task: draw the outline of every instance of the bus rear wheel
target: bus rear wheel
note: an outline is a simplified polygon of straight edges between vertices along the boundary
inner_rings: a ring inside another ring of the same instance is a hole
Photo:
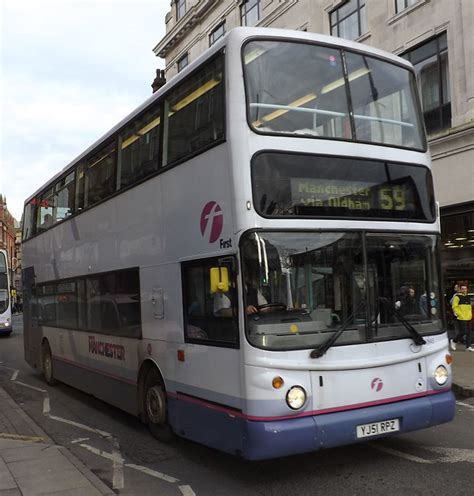
[[[173,433],[167,421],[167,403],[165,387],[159,374],[156,369],[151,369],[146,376],[144,387],[144,409],[143,407],[145,421],[150,431],[155,438],[163,442],[170,442],[173,438]]]
[[[52,356],[50,347],[47,341],[42,345],[42,369],[43,375],[45,380],[48,385],[53,385],[57,383],[54,377]]]

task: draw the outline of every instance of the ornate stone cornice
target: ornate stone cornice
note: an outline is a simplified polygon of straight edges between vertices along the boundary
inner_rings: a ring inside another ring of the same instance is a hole
[[[211,8],[217,4],[217,0],[200,0],[197,4],[191,7],[186,13],[171,29],[165,36],[155,47],[153,51],[156,55],[164,59],[172,48],[197,24],[204,18]]]

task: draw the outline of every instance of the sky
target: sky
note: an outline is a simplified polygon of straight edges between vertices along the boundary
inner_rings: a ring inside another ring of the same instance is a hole
[[[0,0],[0,193],[6,197],[8,209],[19,222],[21,218],[24,200],[138,106],[152,95],[151,84],[158,68],[164,68],[164,60],[155,56],[152,50],[165,34],[165,17],[170,8],[170,0]]]

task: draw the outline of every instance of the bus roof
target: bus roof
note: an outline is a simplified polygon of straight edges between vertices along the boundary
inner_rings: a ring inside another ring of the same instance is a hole
[[[413,68],[410,62],[394,54],[359,42],[353,41],[338,37],[316,33],[296,30],[273,28],[262,28],[236,27],[227,33],[226,37],[221,40],[233,40],[226,43],[236,43],[240,44],[245,40],[252,37],[265,38],[284,38],[302,41],[317,43],[339,47],[385,59],[408,68]]]
[[[25,204],[44,190],[47,185],[54,182],[97,147],[106,141],[152,103],[160,98],[205,61],[221,50],[224,46],[231,45],[240,46],[245,40],[253,38],[286,39],[290,40],[317,43],[343,48],[384,59],[391,62],[404,66],[408,69],[414,68],[409,61],[388,52],[360,43],[333,36],[288,29],[257,27],[235,27],[181,71],[128,115],[86,149],[46,182],[25,200]]]

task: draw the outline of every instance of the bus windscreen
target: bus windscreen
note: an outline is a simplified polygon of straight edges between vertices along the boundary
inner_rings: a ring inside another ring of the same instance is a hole
[[[294,137],[336,139],[394,146],[422,150],[426,147],[422,123],[419,116],[415,76],[409,69],[388,61],[343,49],[306,43],[275,40],[256,40],[245,44],[243,57],[249,124],[256,132],[264,134],[282,134]]]

